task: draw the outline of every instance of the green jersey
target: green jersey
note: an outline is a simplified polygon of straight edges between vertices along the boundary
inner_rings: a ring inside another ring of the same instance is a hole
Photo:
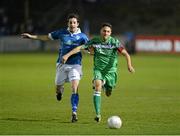
[[[117,60],[118,53],[118,49],[123,47],[119,40],[115,38],[111,37],[110,37],[105,41],[103,41],[101,37],[94,37],[93,39],[88,42],[88,43],[83,46],[83,48],[89,48],[93,47],[94,51],[94,70],[98,70],[102,72],[103,73],[112,72],[116,72],[117,68],[117,64],[118,58]]]

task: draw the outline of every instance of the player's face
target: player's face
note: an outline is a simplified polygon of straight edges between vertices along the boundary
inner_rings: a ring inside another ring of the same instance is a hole
[[[100,30],[101,35],[104,40],[107,40],[109,36],[110,36],[112,31],[110,27],[106,26],[105,25],[102,29],[101,27],[101,32]]]
[[[71,32],[75,32],[76,31],[78,26],[79,26],[79,24],[76,18],[70,18],[68,22],[68,26]]]

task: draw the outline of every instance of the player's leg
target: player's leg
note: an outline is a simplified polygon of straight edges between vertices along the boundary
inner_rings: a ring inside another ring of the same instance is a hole
[[[96,114],[95,120],[98,122],[100,122],[101,118],[101,94],[102,84],[102,80],[96,79],[94,81],[95,89],[93,97],[93,101]]]
[[[108,86],[106,86],[105,89],[105,93],[107,97],[110,97],[112,93],[112,87]]]
[[[72,113],[72,120],[70,121],[75,122],[78,120],[77,115],[77,111],[78,107],[79,99],[78,89],[79,81],[81,78],[82,73],[82,69],[81,66],[77,65],[73,66],[71,70],[69,72],[68,77],[71,83],[71,87],[72,91],[71,97]]]
[[[117,81],[117,76],[116,72],[111,72],[107,74],[106,73],[105,79],[106,81],[104,85],[105,93],[107,97],[111,96],[112,92],[112,90],[115,86]]]
[[[101,95],[102,83],[103,77],[101,71],[100,71],[96,69],[94,71],[94,84],[95,88],[94,90],[93,101],[96,114],[95,120],[98,122],[101,120]]]
[[[104,90],[104,86],[106,81],[105,80],[104,78],[102,81],[102,90]],[[95,87],[94,80],[92,80],[92,89],[95,90]]]
[[[64,82],[66,81],[67,77],[67,75],[63,68],[64,66],[63,64],[60,68],[58,64],[57,63],[56,70],[56,75],[55,79],[56,89],[56,97],[59,102],[62,98],[62,97],[64,90]]]
[[[62,98],[64,90],[64,85],[56,85],[56,97],[59,102]]]
[[[79,98],[78,89],[79,80],[72,80],[71,83],[72,92],[71,97],[72,112],[72,120],[70,121],[75,122],[78,120],[77,115],[77,110],[79,102]]]

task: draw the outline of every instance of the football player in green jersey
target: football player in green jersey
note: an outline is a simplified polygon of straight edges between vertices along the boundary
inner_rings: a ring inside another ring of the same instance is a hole
[[[129,72],[134,73],[135,71],[132,65],[130,56],[123,46],[121,42],[117,39],[111,36],[112,31],[112,27],[111,24],[107,23],[103,23],[100,30],[100,36],[95,37],[92,39],[86,44],[80,47],[78,47],[74,49],[62,57],[64,62],[72,55],[78,52],[82,49],[87,49],[91,52],[90,53],[94,55],[94,70],[93,68],[94,76],[94,81],[93,79],[94,86],[95,92],[94,90],[93,100],[96,113],[96,115],[95,119],[98,123],[101,119],[101,111],[100,113],[101,107],[101,91],[103,86],[106,96],[110,97],[113,88],[115,87],[117,80],[117,68],[118,56],[118,52],[125,56],[127,63],[127,65]]]

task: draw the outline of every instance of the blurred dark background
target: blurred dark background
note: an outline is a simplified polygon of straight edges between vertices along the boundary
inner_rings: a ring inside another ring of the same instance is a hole
[[[113,26],[113,34],[121,34],[128,33],[148,35],[180,35],[180,0],[53,0],[49,1],[39,0],[0,0],[0,35],[16,35],[25,32],[35,33],[42,34],[50,32],[58,28],[66,27],[66,17],[68,13],[73,12],[78,13],[81,19],[80,26],[82,30],[86,33],[95,34],[99,33],[99,28],[102,22],[110,22]]]

